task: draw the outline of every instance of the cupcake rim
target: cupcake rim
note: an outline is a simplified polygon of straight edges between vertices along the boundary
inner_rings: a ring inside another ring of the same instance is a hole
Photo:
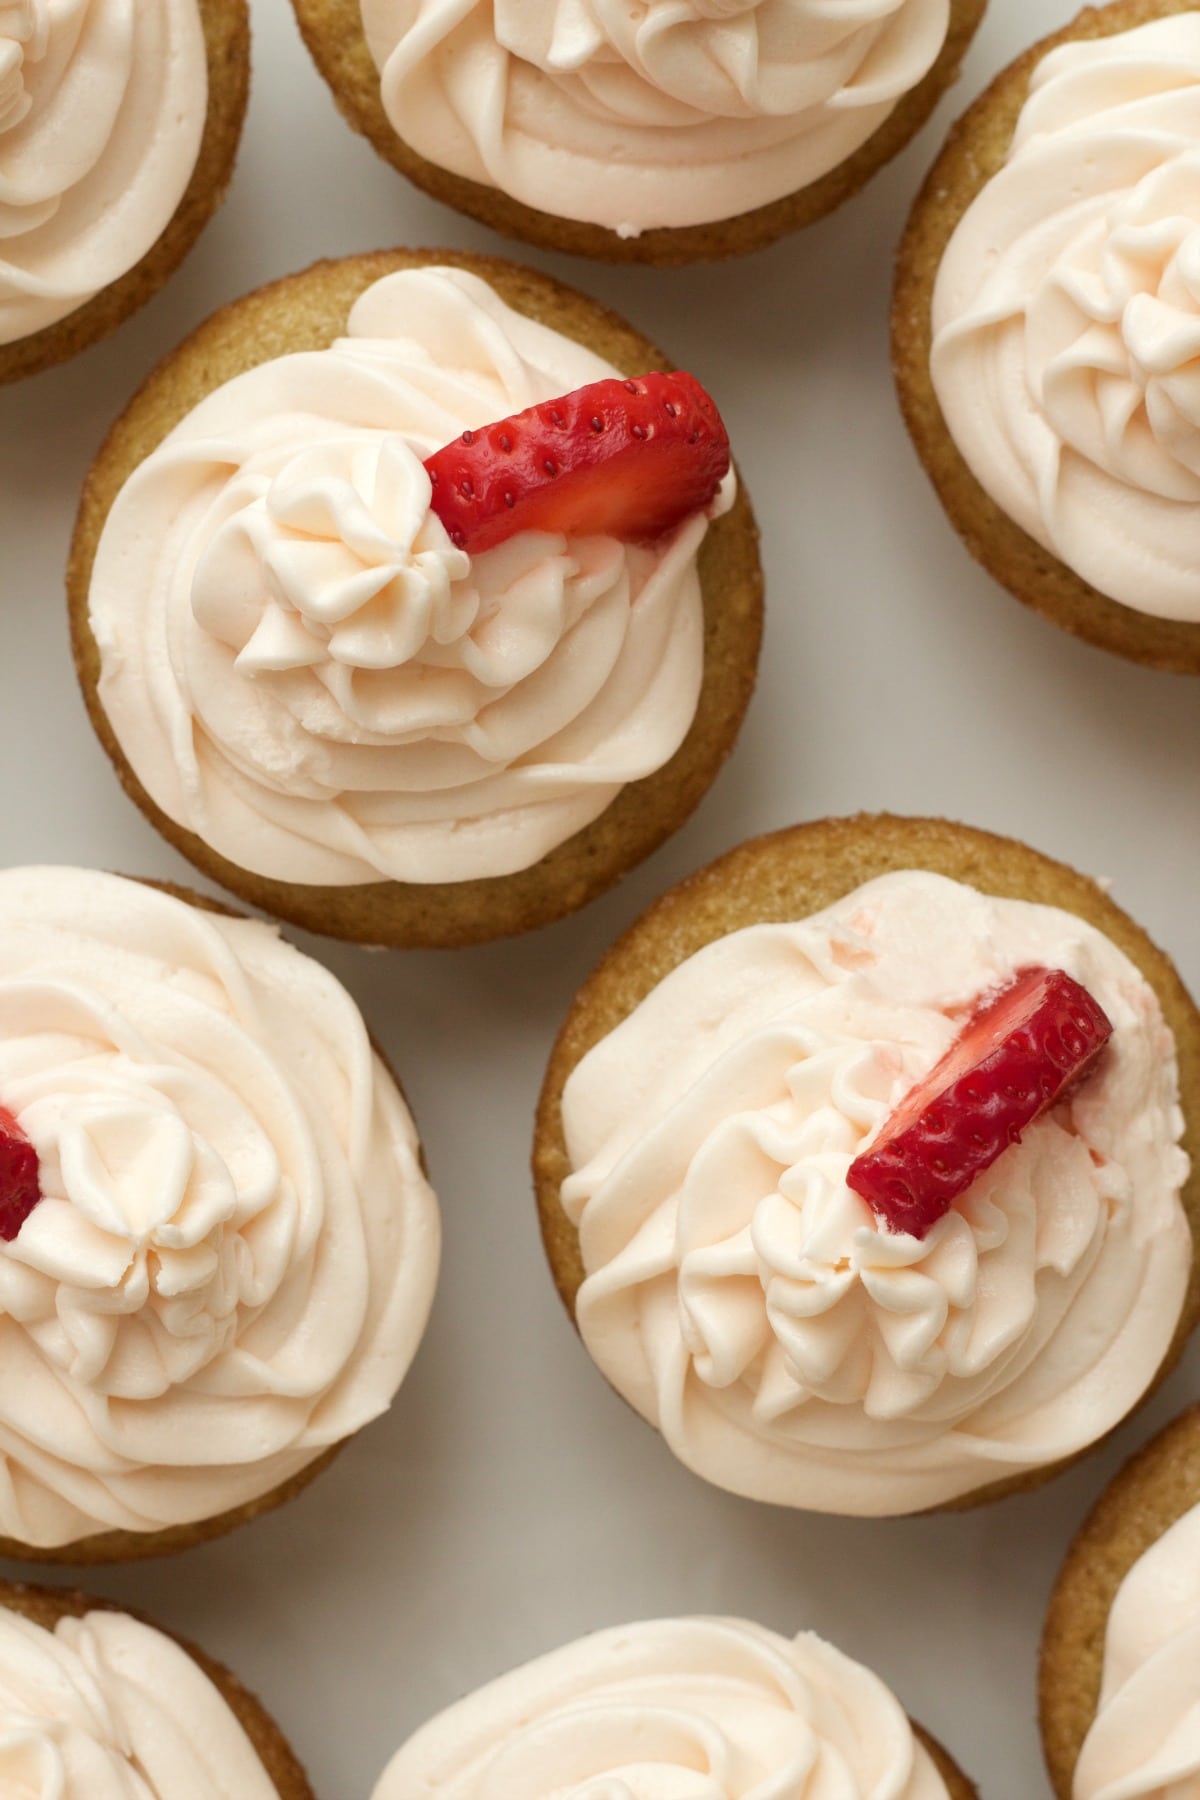
[[[453,948],[518,934],[566,917],[612,886],[681,827],[712,785],[736,740],[755,687],[763,623],[763,573],[753,509],[740,479],[734,507],[710,523],[697,558],[705,627],[704,679],[697,708],[682,745],[660,769],[625,785],[599,817],[522,871],[464,881],[423,884],[379,881],[344,885],[298,884],[249,872],[212,849],[199,835],[173,821],[150,799],[120,746],[99,697],[100,653],[88,619],[92,564],[108,512],[129,475],[199,401],[233,376],[287,353],[324,348],[342,332],[350,305],[365,289],[389,273],[441,266],[477,274],[509,305],[634,373],[675,367],[652,342],[611,309],[548,275],[495,256],[450,250],[401,248],[323,260],[254,290],[214,312],[151,372],[113,424],[86,474],[74,528],[67,574],[71,645],[88,715],[124,789],[150,823],[204,875],[275,918],[329,937],[394,948]],[[281,345],[278,308],[320,289],[322,311],[316,328],[310,317]],[[268,349],[246,346],[246,331],[266,329]],[[482,924],[462,923],[473,899],[488,917]],[[333,280],[338,304],[322,285]]]
[[[540,1234],[554,1284],[576,1332],[576,1299],[584,1278],[579,1235],[561,1207],[561,1185],[570,1171],[562,1118],[562,1098],[568,1077],[590,1049],[613,1031],[668,974],[705,946],[744,927],[808,917],[876,876],[912,869],[943,875],[995,898],[1029,900],[1076,912],[1124,951],[1154,990],[1176,1042],[1190,1171],[1180,1195],[1195,1248],[1187,1294],[1169,1350],[1136,1406],[1103,1434],[1064,1459],[997,1480],[917,1512],[962,1511],[1041,1486],[1096,1450],[1147,1402],[1172,1372],[1200,1321],[1200,1012],[1166,952],[1093,879],[1013,838],[950,820],[931,817],[863,813],[806,822],[747,839],[662,893],[625,929],[581,983],[568,1009],[549,1056],[535,1117],[532,1171]],[[788,893],[797,869],[823,858],[835,868],[807,880],[803,913],[787,906],[780,890],[773,906],[744,905],[737,924],[714,923],[709,904],[729,873],[739,878],[761,858],[791,845],[799,850],[789,861]],[[1020,879],[988,879],[986,862],[998,850],[1019,856]],[[863,867],[852,868],[865,835],[875,848]],[[658,954],[647,964],[638,960],[647,938],[653,938]],[[1060,884],[1064,883],[1074,900],[1065,902]]]
[[[910,208],[898,247],[890,313],[891,358],[897,398],[913,447],[946,516],[975,561],[1019,603],[1092,646],[1167,673],[1200,674],[1200,622],[1167,619],[1132,608],[1098,590],[1018,525],[990,496],[968,466],[946,424],[930,375],[933,289],[945,250],[971,204],[1004,166],[1035,69],[1050,52],[1067,43],[1115,35],[1166,16],[1195,11],[1194,0],[1113,0],[1101,7],[1086,5],[1072,22],[1038,40],[1004,66],[951,127]],[[982,129],[999,124],[1002,143],[980,145]]]
[[[1072,1800],[1072,1781],[1079,1754],[1098,1709],[1108,1620],[1120,1587],[1139,1561],[1170,1529],[1200,1503],[1200,1406],[1197,1402],[1171,1420],[1124,1462],[1093,1503],[1073,1536],[1058,1570],[1043,1624],[1038,1660],[1038,1718],[1047,1770],[1058,1800]],[[1083,1686],[1081,1701],[1063,1718],[1057,1703],[1064,1673]],[[1195,1486],[1189,1494],[1165,1495],[1163,1479],[1177,1472],[1182,1463]],[[1159,1504],[1147,1499],[1147,1489],[1153,1489]]]
[[[989,0],[950,0],[950,24],[940,56],[919,83],[902,95],[890,114],[858,149],[822,177],[786,196],[724,219],[694,226],[650,228],[628,239],[605,227],[567,219],[520,202],[497,188],[455,174],[419,154],[391,127],[379,95],[379,76],[366,41],[357,0],[291,0],[300,34],[342,117],[387,163],[433,198],[516,241],[609,263],[676,267],[753,253],[827,216],[855,194],[904,149],[926,123],[947,88],[954,84]],[[354,104],[346,95],[350,82],[367,94],[366,104]],[[322,21],[333,5],[334,29]]]

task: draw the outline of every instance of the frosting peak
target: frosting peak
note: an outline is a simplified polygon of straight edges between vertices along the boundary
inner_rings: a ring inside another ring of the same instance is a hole
[[[1019,525],[1099,591],[1136,610],[1170,619],[1200,620],[1194,570],[1200,558],[1200,112],[1200,17],[1185,12],[1109,37],[1062,44],[1039,63],[1004,168],[986,185],[961,220],[943,259],[934,296],[932,374],[947,425],[976,478]]]
[[[20,339],[56,322],[131,269],[160,237],[185,193],[197,160],[207,111],[207,64],[196,0],[0,0],[0,345]]]
[[[673,970],[570,1074],[561,1106],[571,1168],[561,1200],[579,1235],[586,1276],[575,1308],[583,1342],[617,1389],[662,1431],[681,1460],[718,1484],[760,1499],[836,1512],[878,1514],[935,1506],[1010,1473],[1056,1461],[1105,1433],[1145,1391],[1168,1348],[1183,1302],[1192,1249],[1178,1194],[1185,1172],[1173,1045],[1151,989],[1115,946],[1072,914],[984,896],[940,877],[910,870],[875,880],[804,922],[750,927],[713,942]],[[885,1227],[845,1181],[851,1163],[905,1094],[940,1062],[974,1001],[1033,963],[1067,969],[1094,995],[1116,1027],[1104,1063],[1084,1088],[1035,1124],[973,1183],[923,1240]]]
[[[817,0],[362,0],[363,27],[381,75],[384,110],[404,140],[434,163],[559,216],[592,222],[631,235],[655,226],[685,226],[733,216],[810,184],[854,152],[935,63],[948,32],[949,0],[857,0],[848,8]]]
[[[344,669],[390,669],[415,661],[427,647],[451,645],[465,637],[479,610],[461,588],[470,570],[470,558],[453,546],[439,519],[430,510],[430,480],[420,459],[401,436],[365,436],[304,447],[271,477],[248,481],[244,503],[220,525],[198,559],[192,585],[192,616],[213,637],[236,651],[234,670],[248,677],[333,663]]]
[[[616,373],[588,350],[507,307],[484,281],[460,271],[429,268],[384,277],[356,300],[345,335],[328,349],[267,361],[210,394],[130,477],[107,517],[91,580],[91,623],[101,654],[100,696],[126,756],[157,805],[239,866],[286,881],[344,884],[389,879],[427,883],[503,875],[527,867],[596,818],[625,784],[663,767],[683,741],[695,715],[703,672],[703,608],[696,558],[709,518],[696,512],[652,546],[527,530],[472,558],[455,549],[433,511],[424,459],[458,435]],[[730,473],[711,512],[733,503]]]

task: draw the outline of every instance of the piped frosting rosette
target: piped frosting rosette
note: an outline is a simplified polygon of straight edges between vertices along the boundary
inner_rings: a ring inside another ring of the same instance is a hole
[[[111,1530],[145,1534],[223,1514],[271,1492],[387,1408],[416,1350],[431,1304],[438,1259],[438,1220],[410,1117],[348,994],[328,972],[281,941],[271,926],[210,914],[148,887],[88,871],[19,868],[0,874],[0,1100],[38,1152],[42,1197],[11,1242],[0,1243],[0,1536],[46,1550]]]
[[[704,1800],[883,1800],[946,1800],[947,1787],[895,1698],[874,1675],[810,1633],[791,1640],[737,1619],[695,1618],[647,1622],[597,1633],[495,1681],[432,1721],[399,1751],[376,1789],[374,1800],[406,1800],[433,1793],[448,1800]]]
[[[907,872],[880,877],[803,922],[749,927],[713,942],[674,969],[569,1075],[561,1106],[570,1168],[561,1200],[578,1233],[585,1276],[575,1307],[580,1334],[599,1367],[690,1467],[720,1485],[751,1497],[825,1511],[878,1515],[928,1508],[1072,1455],[1116,1425],[1147,1389],[1169,1348],[1185,1299],[1193,1246],[1178,1193],[1187,1173],[1173,1039],[1149,984],[1112,942],[1072,913],[985,896],[934,874]],[[1033,964],[1065,969],[1097,999],[1116,1028],[1101,1064],[1072,1097],[1026,1130],[922,1239],[888,1228],[846,1184],[848,1167],[906,1093],[940,1061],[978,999]]]
[[[860,147],[935,63],[949,31],[950,0],[858,0],[846,7],[819,0],[361,0],[366,37],[381,76],[383,108],[400,137],[427,160],[551,214],[604,226],[628,236],[653,227],[683,227],[727,218],[784,196],[819,179]]]
[[[242,1726],[212,1680],[174,1640],[124,1614],[102,1611],[61,1619],[53,1632],[13,1611],[0,1608],[0,1791],[16,1800],[214,1800],[277,1800],[277,1791]]]
[[[101,655],[100,697],[124,754],[154,803],[238,866],[285,882],[343,885],[387,879],[429,883],[505,875],[530,866],[597,817],[625,784],[664,766],[688,734],[703,673],[703,609],[696,557],[709,517],[698,512],[651,546],[530,531],[473,557],[456,548],[434,513],[425,458],[463,433],[616,373],[591,351],[507,307],[483,280],[435,267],[379,279],[352,307],[345,336],[325,350],[280,357],[233,379],[200,403],[131,476],[111,508],[94,566],[89,618]],[[710,511],[732,504],[732,474]]]
[[[207,109],[207,54],[196,0],[0,0],[0,346],[52,325],[131,269],[160,237],[189,185],[199,153]]]
[[[1200,1800],[1200,1505],[1183,1516],[1139,1560],[1125,1578],[1110,1611],[1105,1642],[1103,1678],[1097,1713],[1081,1752],[1074,1779],[1074,1800]]]
[[[1112,36],[1063,43],[1036,65],[1006,163],[971,204],[944,253],[934,294],[932,376],[947,427],[975,477],[1007,515],[1091,586],[1128,607],[1169,620],[1200,621],[1200,303],[1200,14],[1188,10]]]

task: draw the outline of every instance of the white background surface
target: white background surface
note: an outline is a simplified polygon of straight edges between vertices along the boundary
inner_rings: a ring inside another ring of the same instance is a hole
[[[763,527],[770,613],[760,688],[735,757],[691,826],[615,892],[581,916],[531,939],[472,953],[380,956],[308,942],[348,982],[403,1076],[423,1132],[445,1219],[445,1265],[429,1336],[391,1415],[356,1441],[302,1499],[259,1525],[176,1560],[91,1575],[92,1589],[149,1610],[230,1662],[278,1715],[324,1800],[364,1800],[394,1747],[429,1715],[487,1678],[592,1628],[675,1611],[733,1611],[789,1631],[812,1626],[876,1668],[980,1783],[986,1800],[1027,1800],[1046,1792],[1033,1714],[1037,1632],[1048,1589],[1069,1536],[1107,1475],[1135,1445],[1200,1391],[1198,1351],[1113,1446],[1042,1493],[965,1516],[882,1523],[819,1519],[725,1497],[678,1467],[658,1438],[613,1396],[574,1338],[543,1266],[527,1172],[531,1118],[546,1049],[574,988],[615,934],[670,882],[752,832],[860,807],[946,814],[1015,835],[1115,884],[1116,897],[1173,953],[1193,990],[1200,990],[1200,681],[1145,672],[1076,643],[1023,610],[972,565],[929,491],[898,420],[886,360],[890,262],[907,206],[950,121],[1012,54],[1075,11],[1073,0],[994,0],[961,82],[911,149],[833,219],[756,257],[709,269],[626,272],[512,248],[618,308],[706,382],[722,406]],[[253,0],[255,72],[246,136],[232,196],[178,278],[114,340],[58,371],[0,394],[0,850],[6,863],[55,860],[194,879],[124,798],[87,725],[68,654],[62,572],[79,481],[104,432],[144,374],[215,306],[317,257],[404,243],[505,251],[502,240],[417,194],[342,124],[300,44],[287,0]]]

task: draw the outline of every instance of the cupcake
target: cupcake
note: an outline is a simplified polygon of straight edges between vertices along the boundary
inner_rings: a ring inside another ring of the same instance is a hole
[[[1040,1706],[1043,1745],[1058,1800],[1197,1800],[1200,1795],[1200,1409],[1193,1409],[1166,1429],[1126,1466],[1106,1491],[1069,1552],[1051,1601],[1042,1644]]]
[[[89,474],[76,530],[69,581],[76,662],[92,720],[128,791],[159,830],[204,872],[258,907],[316,931],[375,945],[469,944],[540,925],[582,905],[651,851],[689,816],[730,750],[753,688],[761,629],[761,575],[753,514],[735,482],[718,411],[692,377],[660,373],[661,354],[620,320],[549,278],[489,259],[397,251],[318,265],[219,312],[155,373],[117,425]]]
[[[909,141],[957,74],[987,0],[858,0],[850,7],[805,0],[453,0],[293,0],[303,35],[343,114],[400,171],[435,197],[513,237],[544,247],[620,262],[678,264],[752,251],[836,208]]]
[[[0,1787],[6,1795],[65,1800],[207,1800],[313,1800],[308,1780],[274,1720],[230,1672],[195,1648],[108,1604],[77,1593],[0,1582]]]
[[[1200,11],[1186,0],[1119,0],[1081,16],[1010,65],[954,128],[915,205],[899,255],[893,315],[893,356],[901,402],[916,448],[948,514],[975,558],[1019,599],[1086,641],[1155,668],[1200,674],[1200,389],[1195,372],[1200,330],[1200,188],[1193,178],[1200,137]]]
[[[54,0],[0,0],[0,384],[46,369],[105,337],[158,290],[183,259],[223,197],[231,177],[247,101],[249,30],[246,0],[96,0],[91,6]]]
[[[1097,885],[1018,843],[945,822],[881,816],[819,822],[745,844],[663,897],[622,939],[578,994],[550,1060],[539,1111],[534,1164],[544,1239],[558,1288],[600,1370],[691,1470],[741,1496],[824,1512],[878,1517],[976,1502],[1036,1483],[1097,1442],[1136,1406],[1175,1357],[1200,1314],[1200,1283],[1190,1274],[1200,1221],[1200,1186],[1181,1145],[1186,1107],[1193,1153],[1200,1110],[1200,1017],[1167,959]]]
[[[409,1112],[348,994],[327,971],[283,942],[272,927],[215,911],[161,889],[90,871],[38,867],[0,872],[0,1556],[72,1563],[124,1560],[179,1549],[232,1528],[291,1497],[327,1463],[339,1445],[387,1408],[417,1348],[431,1303],[438,1261],[438,1217]]]
[[[374,1800],[410,1800],[435,1793],[443,1800],[487,1800],[500,1795],[543,1800],[584,1793],[640,1800],[685,1793],[729,1800],[755,1795],[789,1797],[827,1792],[851,1800],[973,1800],[976,1790],[941,1747],[907,1719],[899,1703],[876,1676],[811,1633],[790,1639],[741,1619],[699,1617],[645,1622],[600,1632],[517,1669],[440,1714],[398,1750],[375,1791]]]

